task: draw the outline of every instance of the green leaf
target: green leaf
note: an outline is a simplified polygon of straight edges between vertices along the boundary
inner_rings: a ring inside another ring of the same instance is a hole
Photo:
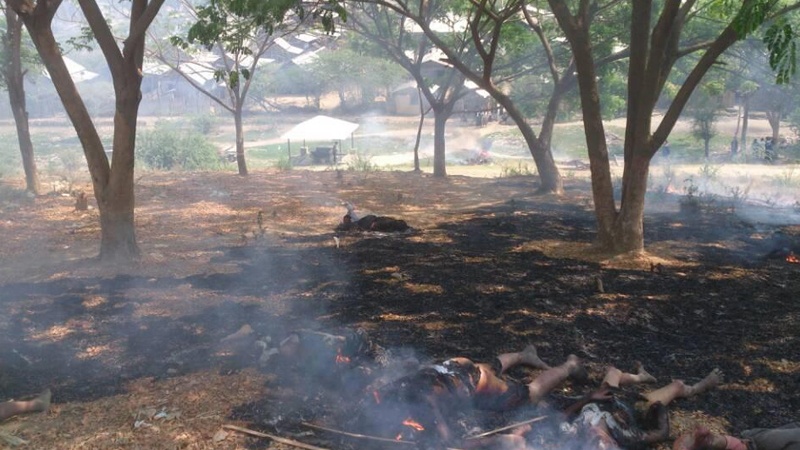
[[[769,27],[764,36],[763,41],[769,51],[769,64],[776,74],[776,83],[781,84],[788,83],[791,78],[796,72],[797,68],[796,55],[796,43],[797,35],[792,25],[784,20],[780,20]]]

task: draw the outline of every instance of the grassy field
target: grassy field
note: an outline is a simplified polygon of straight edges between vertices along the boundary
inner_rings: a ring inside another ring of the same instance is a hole
[[[651,169],[649,186],[652,195],[694,192],[707,198],[727,198],[737,201],[756,201],[770,205],[792,205],[800,201],[800,146],[782,149],[779,164],[766,164],[750,156],[731,161],[727,153],[732,124],[730,120],[718,124],[719,134],[711,141],[712,159],[705,161],[702,143],[691,135],[688,124],[679,123],[669,140],[672,151],[669,161],[656,155]],[[448,174],[484,177],[498,177],[536,174],[536,168],[516,126],[493,123],[480,129],[454,119],[447,125]],[[342,150],[351,156],[338,169],[367,171],[412,169],[418,119],[413,117],[342,117],[362,125],[350,139],[342,142]],[[38,164],[46,189],[63,190],[89,179],[79,142],[66,119],[32,120],[31,127]],[[289,154],[297,155],[303,143],[283,141],[280,136],[308,116],[252,115],[246,118],[246,147],[248,167],[254,170],[279,166],[286,168]],[[140,131],[162,128],[186,135],[202,135],[222,153],[234,146],[232,122],[227,115],[211,116],[190,115],[176,118],[145,117],[140,120]],[[589,179],[589,172],[575,161],[588,162],[581,123],[568,123],[556,125],[552,146],[554,155],[566,179]],[[13,121],[0,122],[0,137],[8,144],[0,148],[0,179],[21,178],[21,163]],[[423,171],[432,172],[432,120],[426,120],[420,141],[420,164]],[[621,162],[624,121],[616,120],[606,124],[610,152]],[[492,165],[468,165],[465,160],[486,142],[491,143]],[[751,120],[751,136],[763,136],[769,129],[764,120]],[[98,121],[98,128],[110,147],[112,132],[110,119]],[[211,169],[236,172],[236,164],[222,162]],[[611,165],[618,184],[621,179],[621,166]],[[311,170],[333,170],[333,166],[306,166]],[[309,147],[329,143],[304,142]],[[150,169],[140,166],[136,170],[143,173]]]

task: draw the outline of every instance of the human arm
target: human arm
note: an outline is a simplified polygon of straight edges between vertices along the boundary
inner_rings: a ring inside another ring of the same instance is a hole
[[[596,402],[609,401],[613,398],[613,394],[608,386],[604,385],[599,388],[587,394],[574,403],[569,406],[564,410],[564,414],[568,417],[572,417],[579,413],[583,407],[592,402]]]

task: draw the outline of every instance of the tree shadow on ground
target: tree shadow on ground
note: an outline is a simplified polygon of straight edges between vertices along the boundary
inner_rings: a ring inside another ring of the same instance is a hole
[[[783,367],[781,361],[798,359],[798,267],[752,257],[762,246],[745,227],[722,231],[712,226],[720,219],[708,216],[701,221],[677,223],[673,217],[654,215],[646,219],[649,239],[683,241],[695,248],[698,265],[660,272],[614,269],[576,259],[549,257],[522,244],[543,239],[588,242],[593,238],[593,221],[588,211],[573,205],[517,202],[466,211],[464,217],[418,233],[394,235],[369,234],[341,236],[349,240],[341,249],[329,244],[331,236],[296,237],[294,244],[220,248],[223,253],[215,262],[234,269],[185,277],[144,278],[127,276],[5,285],[0,302],[11,326],[0,335],[0,358],[5,364],[1,387],[12,396],[52,386],[59,401],[84,401],[123,392],[125,381],[143,377],[167,377],[210,368],[233,370],[257,364],[254,345],[226,351],[221,341],[247,323],[257,336],[279,337],[292,327],[309,326],[331,329],[344,326],[365,326],[383,346],[413,347],[423,357],[440,358],[462,355],[487,361],[499,352],[516,350],[534,342],[546,360],[556,364],[574,352],[598,367],[610,363],[629,370],[638,359],[660,380],[683,376],[692,382],[719,366],[734,386],[682,404],[687,408],[700,408],[728,419],[734,428],[788,422],[800,405],[797,369]],[[181,297],[183,291],[199,298],[224,298],[186,314],[169,314],[169,298]],[[758,379],[771,388],[756,392],[738,388]],[[732,247],[717,245],[721,240],[739,243]],[[604,293],[597,290],[597,279],[603,280]]]

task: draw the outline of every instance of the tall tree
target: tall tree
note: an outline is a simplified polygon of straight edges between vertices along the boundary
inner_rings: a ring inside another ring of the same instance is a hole
[[[759,86],[756,82],[748,80],[741,84],[738,92],[743,106],[740,144],[746,163],[748,149],[753,150],[751,145],[748,142],[748,135],[749,121],[751,106],[751,97],[758,91]]]
[[[338,109],[346,112],[356,110],[360,110],[371,105],[380,91],[388,92],[387,86],[394,86],[404,78],[402,69],[384,56],[376,57],[365,51],[364,46],[346,45],[336,42],[336,48],[329,51],[319,51],[313,61],[302,66],[315,80],[319,80],[323,86],[338,92],[340,101]],[[352,14],[348,18],[348,24],[352,22]],[[345,38],[346,42],[352,40]]]
[[[187,0],[182,0],[181,4],[192,23],[185,36],[173,36],[168,39],[182,50],[198,50],[193,45],[212,52],[218,59],[211,62],[194,61],[190,63],[192,68],[187,69],[186,61],[181,61],[181,52],[167,51],[156,38],[152,40],[156,43],[151,54],[181,75],[196,89],[232,115],[234,120],[236,157],[239,175],[248,175],[245,154],[243,114],[250,86],[262,56],[275,42],[272,32],[276,27],[288,28],[282,19],[292,4],[286,3],[279,15],[280,19],[277,23],[271,24],[269,29],[256,23],[247,15],[238,10],[237,1],[214,1],[202,6],[196,7]],[[209,86],[200,83],[191,76],[198,70],[213,74],[214,84]],[[300,23],[295,21],[288,31],[295,29]],[[216,94],[221,90],[225,95]],[[280,34],[287,33],[285,29]]]
[[[244,153],[244,138],[242,114],[253,73],[257,68],[259,59],[274,42],[275,35],[284,35],[290,33],[303,25],[309,11],[313,13],[313,18],[319,18],[322,25],[326,30],[333,31],[335,16],[346,17],[343,7],[335,1],[312,0],[308,3],[301,0],[275,1],[253,0],[211,0],[196,9],[196,20],[190,27],[186,36],[173,38],[172,42],[185,49],[191,44],[203,46],[208,50],[216,49],[224,63],[214,68],[215,78],[223,83],[229,99],[225,102],[205,90],[200,90],[233,114],[236,128],[236,146],[237,162],[240,175],[248,175]],[[191,6],[190,2],[183,0],[184,5]]]
[[[446,125],[458,100],[463,97],[465,77],[458,71],[449,69],[449,65],[442,61],[435,60],[437,53],[426,35],[409,30],[409,19],[381,5],[368,3],[360,3],[352,7],[347,26],[375,44],[390,58],[406,70],[415,82],[419,93],[427,101],[434,118],[434,135],[433,176],[446,177]],[[432,1],[424,17],[430,23],[436,16],[434,10],[437,3]],[[420,128],[425,114],[421,100],[420,102]],[[437,67],[438,70],[425,69],[426,65]],[[418,159],[415,159],[415,169],[418,169]]]
[[[431,26],[431,20],[427,15],[431,2],[409,2],[405,0],[368,0],[384,6],[414,21],[428,38],[447,56],[447,60],[457,70],[492,96],[519,128],[537,167],[540,179],[539,193],[560,193],[563,189],[563,182],[550,150],[553,127],[562,98],[574,83],[571,68],[563,69],[554,55],[541,23],[541,19],[525,8],[527,1],[519,0],[500,2],[477,0],[466,3],[458,2],[444,2],[445,8],[441,8],[439,20],[464,23],[458,34],[448,30],[442,32]],[[503,82],[508,81],[508,76],[500,76],[496,70],[503,56],[508,50],[503,45],[504,40],[519,24],[519,18],[524,17],[531,30],[541,39],[546,57],[542,64],[548,68],[553,79],[553,89],[547,111],[543,119],[541,131],[537,136],[523,113],[512,100],[503,87]]]
[[[23,24],[13,9],[5,7],[6,30],[2,37],[2,58],[0,62],[3,81],[9,95],[9,99],[15,122],[20,150],[26,181],[26,190],[34,194],[39,194],[40,190],[39,176],[34,155],[34,146],[31,138],[24,86],[24,80],[27,70],[24,66],[23,59],[22,32]]]
[[[124,40],[118,41],[112,33],[108,21],[95,0],[77,0],[103,54],[112,77],[115,96],[115,105],[112,159],[109,163],[104,145],[88,111],[70,75],[52,29],[52,21],[63,0],[6,0],[6,5],[16,12],[24,24],[50,76],[81,143],[90,173],[100,216],[101,234],[100,259],[127,261],[137,258],[140,254],[134,226],[134,155],[138,109],[141,97],[142,66],[146,32],[165,0],[131,0],[128,34]]]
[[[724,85],[720,82],[705,82],[692,97],[688,109],[692,119],[692,134],[697,138],[703,141],[704,147],[704,155],[707,160],[710,156],[710,141],[718,134],[715,125],[719,117],[720,110],[722,106],[721,98],[724,91]]]
[[[576,65],[585,133],[590,161],[595,212],[598,226],[598,243],[601,248],[617,253],[644,250],[643,218],[648,174],[651,159],[668,137],[695,88],[724,51],[768,20],[784,14],[800,5],[779,9],[774,0],[746,0],[739,2],[713,0],[703,3],[696,0],[666,0],[659,2],[636,0],[630,3],[629,33],[628,102],[624,149],[624,165],[621,202],[618,209],[615,201],[606,142],[590,31],[593,21],[606,6],[595,0],[581,0],[572,11],[567,3],[559,0],[547,0],[571,47]],[[653,111],[675,62],[684,55],[702,48],[702,54],[686,77],[657,127],[652,132]],[[715,15],[708,25],[721,24],[714,39],[690,47],[682,47],[681,38],[687,24],[691,19],[702,19],[700,11]],[[794,62],[779,57],[775,63],[782,70]],[[787,47],[781,40],[777,54],[786,54]],[[788,37],[792,30],[785,30]]]

